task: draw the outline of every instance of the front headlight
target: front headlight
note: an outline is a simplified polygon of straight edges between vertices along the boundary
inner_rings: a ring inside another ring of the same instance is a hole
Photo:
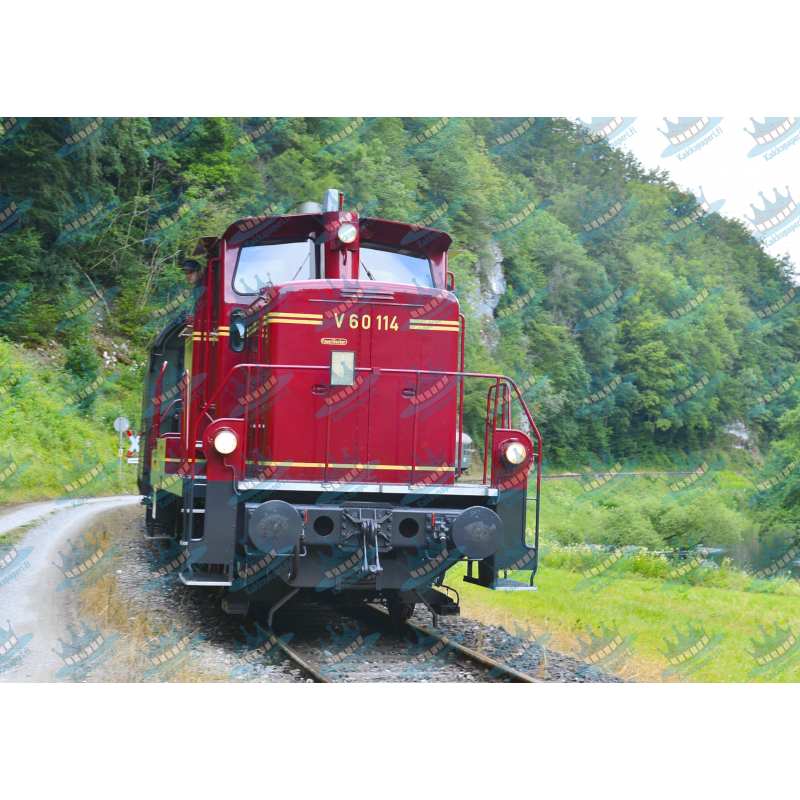
[[[214,439],[214,447],[218,453],[225,455],[232,453],[236,448],[238,444],[238,440],[236,436],[233,432],[225,430],[217,434]]]
[[[339,227],[337,234],[338,237],[343,243],[348,244],[354,242],[357,236],[357,230],[354,225],[349,223]]]
[[[512,466],[517,466],[525,462],[528,456],[527,450],[525,446],[518,442],[512,442],[506,446],[502,454],[504,459]]]

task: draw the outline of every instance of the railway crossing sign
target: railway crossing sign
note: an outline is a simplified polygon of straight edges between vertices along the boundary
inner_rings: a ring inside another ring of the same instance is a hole
[[[130,421],[126,418],[122,416],[116,418],[113,424],[114,429],[119,433],[119,446],[118,450],[119,466],[119,480],[121,480],[123,452],[129,464],[138,463],[138,457],[132,458],[133,454],[140,452],[139,443],[141,434],[133,434],[130,430]],[[129,438],[130,446],[126,454],[122,445],[122,440],[123,432]]]
[[[125,432],[130,441],[130,447],[125,456],[130,459],[134,453],[138,453],[140,450],[139,443],[141,434],[134,434],[127,428]]]

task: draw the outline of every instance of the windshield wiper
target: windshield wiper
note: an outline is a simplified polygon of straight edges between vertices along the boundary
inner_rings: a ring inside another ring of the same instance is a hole
[[[375,281],[375,279],[371,273],[366,266],[362,259],[360,262],[360,264],[364,269],[368,276],[370,280]]]

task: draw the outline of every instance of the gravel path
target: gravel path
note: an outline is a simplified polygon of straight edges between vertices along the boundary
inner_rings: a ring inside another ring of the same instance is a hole
[[[0,586],[0,624],[5,631],[7,618],[27,655],[16,659],[13,653],[0,657],[0,682],[115,682],[164,681],[306,682],[311,680],[268,639],[265,609],[257,609],[250,620],[221,611],[218,592],[188,588],[178,581],[165,586],[154,585],[152,569],[165,558],[157,543],[144,538],[143,510],[136,497],[99,498],[75,509],[59,509],[51,503],[27,504],[0,515],[0,532],[36,523],[15,539],[19,562],[28,565]],[[303,657],[335,682],[479,682],[491,679],[488,670],[460,659],[448,644],[432,636],[419,638],[409,629],[393,629],[360,611],[320,606],[297,599],[278,611],[275,620],[276,633]],[[622,682],[618,677],[587,668],[579,659],[536,645],[515,668],[550,682]],[[442,617],[440,625],[447,638],[494,658],[502,658],[525,640],[509,640],[502,630],[460,617]],[[70,556],[69,537],[77,547],[85,546],[80,534],[88,534],[88,553],[94,552],[93,535],[100,534],[104,557],[93,569],[98,573],[96,583],[79,577],[65,587],[65,575],[50,562],[62,563],[58,551]],[[73,643],[67,625],[88,641],[100,633],[104,646],[80,667],[68,668],[59,653]],[[418,610],[412,621],[430,628],[430,615]],[[162,652],[175,654],[162,666],[151,663]]]

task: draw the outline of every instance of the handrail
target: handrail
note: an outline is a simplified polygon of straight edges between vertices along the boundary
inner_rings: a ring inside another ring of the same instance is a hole
[[[455,474],[460,475],[463,456],[463,427],[464,405],[464,384],[463,380],[459,380],[459,415],[458,434],[459,432],[457,461],[458,467]],[[461,324],[460,339],[460,360],[459,367],[462,372],[465,367],[465,350],[466,328],[466,319],[464,314],[460,312],[459,319]]]
[[[538,536],[539,495],[541,479],[542,439],[519,389],[513,379],[503,375],[483,373],[471,373],[460,371],[422,370],[410,368],[390,368],[356,367],[354,371],[371,374],[377,373],[398,374],[434,375],[441,377],[473,378],[494,380],[497,387],[501,381],[507,382],[514,390],[537,441],[537,534]],[[223,380],[202,408],[192,427],[192,436],[190,441],[192,477],[194,477],[195,458],[197,441],[197,426],[236,370],[243,369],[263,369],[320,370],[324,371],[329,369],[329,365],[307,365],[243,363],[231,367]],[[496,433],[496,413],[492,432]]]

